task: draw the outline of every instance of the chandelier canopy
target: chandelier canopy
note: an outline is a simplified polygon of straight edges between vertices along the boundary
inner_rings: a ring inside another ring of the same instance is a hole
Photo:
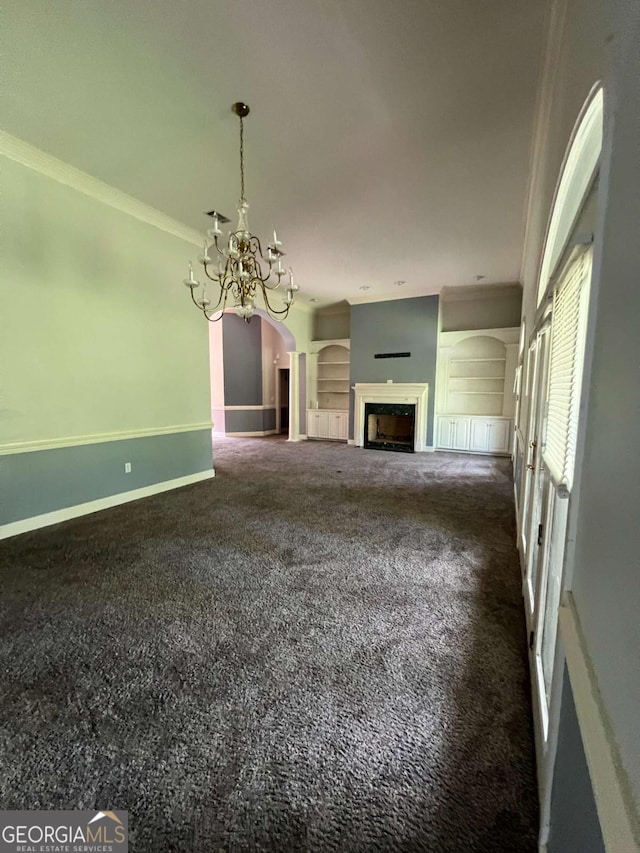
[[[244,130],[243,121],[250,111],[248,105],[238,101],[231,108],[240,121],[240,163],[241,195],[237,210],[238,214],[238,224],[235,231],[230,231],[223,246],[218,214],[213,211],[213,227],[207,231],[202,254],[198,259],[203,266],[206,277],[218,287],[219,293],[215,305],[207,292],[207,281],[203,285],[194,277],[192,263],[189,263],[189,275],[183,282],[190,290],[192,300],[211,323],[220,319],[230,296],[234,299],[234,309],[248,323],[255,311],[255,299],[257,292],[261,291],[265,307],[269,315],[276,320],[284,320],[287,316],[298,287],[294,282],[291,268],[286,271],[282,265],[283,256],[282,243],[273,231],[273,240],[267,247],[265,256],[259,238],[251,233],[248,224],[248,204],[245,198],[244,165]],[[280,310],[272,305],[273,291],[279,288],[282,278],[288,274],[283,306]],[[210,249],[215,249],[213,259],[209,254]]]

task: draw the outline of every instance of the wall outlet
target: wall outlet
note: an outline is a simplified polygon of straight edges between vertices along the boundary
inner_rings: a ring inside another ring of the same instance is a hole
[[[125,474],[126,473],[131,473],[132,469],[132,465],[131,462],[126,462],[124,465]]]

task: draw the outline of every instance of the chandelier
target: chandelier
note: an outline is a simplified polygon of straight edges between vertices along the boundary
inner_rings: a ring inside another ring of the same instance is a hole
[[[192,263],[189,263],[189,273],[183,284],[190,288],[191,299],[211,323],[220,319],[230,297],[238,315],[248,322],[254,314],[256,294],[261,291],[266,310],[271,317],[277,320],[284,320],[288,314],[298,287],[294,284],[292,269],[285,270],[282,265],[283,252],[281,243],[274,230],[273,241],[266,247],[266,257],[259,239],[248,230],[248,204],[245,197],[244,162],[244,133],[243,120],[250,112],[249,105],[239,102],[232,105],[232,112],[239,117],[240,125],[240,165],[241,195],[237,210],[238,214],[237,230],[229,232],[224,242],[217,212],[213,211],[213,227],[207,231],[207,238],[204,242],[203,253],[197,260],[202,264],[206,277],[218,287],[219,294],[215,305],[207,292],[208,281],[202,285],[194,276]],[[282,309],[275,308],[270,301],[285,275],[289,275]],[[214,249],[214,257],[209,256],[209,251]]]

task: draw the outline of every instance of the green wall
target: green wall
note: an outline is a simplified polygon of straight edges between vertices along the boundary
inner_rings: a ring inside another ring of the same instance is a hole
[[[94,198],[91,193],[97,183],[87,178],[87,190],[74,188],[83,177],[72,169],[67,184],[62,163],[58,180],[17,161],[1,155],[2,197],[0,232],[2,256],[0,355],[0,458],[37,449],[37,455],[56,452],[62,447],[84,446],[99,442],[152,438],[155,432],[167,434],[207,429],[210,424],[208,329],[182,286],[187,260],[196,252],[191,242]],[[195,458],[183,459],[183,473],[175,469],[176,478],[211,466],[210,456],[198,445]],[[79,474],[63,467],[59,472],[61,490]],[[25,503],[20,511],[25,515],[52,510],[34,500],[33,508]],[[157,475],[150,471],[147,484],[166,479],[166,466],[158,466]],[[39,489],[37,478],[20,484],[19,492]],[[33,460],[21,468],[24,478],[34,477]],[[6,510],[0,523],[16,513]],[[52,166],[45,156],[46,173]]]

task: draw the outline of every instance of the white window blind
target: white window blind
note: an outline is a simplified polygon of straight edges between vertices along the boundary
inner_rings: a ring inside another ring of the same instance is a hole
[[[591,250],[587,250],[570,265],[557,285],[554,293],[551,326],[551,342],[549,376],[547,394],[547,416],[542,456],[556,486],[562,486],[571,491],[575,464],[582,375],[583,369],[589,289],[591,274]]]

